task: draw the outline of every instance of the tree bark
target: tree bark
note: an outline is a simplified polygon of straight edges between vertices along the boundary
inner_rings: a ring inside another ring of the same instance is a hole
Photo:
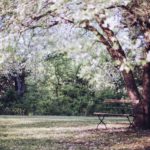
[[[125,70],[122,72],[123,76],[127,91],[128,95],[132,101],[134,105],[135,104],[137,104],[140,100],[141,102],[141,97],[135,82],[134,77],[132,71],[128,72],[128,74]]]
[[[143,103],[142,103],[144,110],[144,115],[143,113],[144,117],[144,123],[143,127],[147,129],[150,129],[150,63],[147,63],[143,68],[144,72],[143,70],[143,94],[142,92],[143,98]]]
[[[23,76],[21,76],[17,75],[15,78],[15,89],[17,93],[18,96],[23,96],[25,91],[25,81]]]
[[[146,128],[145,123],[145,116],[143,102],[142,96],[141,96],[136,84],[134,78],[133,73],[131,71],[128,73],[125,71],[122,72],[124,80],[128,95],[132,102],[133,113],[134,119],[133,117],[134,121],[133,119],[134,123],[134,126],[137,128]]]
[[[25,80],[26,74],[24,70],[23,69],[21,73],[16,73],[16,76],[14,78],[15,86],[15,90],[18,96],[21,97],[24,95],[26,87],[25,82]]]

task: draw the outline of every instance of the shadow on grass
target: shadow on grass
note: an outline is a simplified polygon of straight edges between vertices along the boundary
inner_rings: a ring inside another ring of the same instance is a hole
[[[149,143],[150,137],[150,131],[139,131],[135,132],[131,131],[124,131],[123,132],[121,128],[119,129],[98,130],[92,130],[78,131],[74,137],[70,138],[59,139],[59,140],[52,138],[43,138],[39,139],[33,138],[28,138],[24,137],[25,139],[4,139],[0,140],[0,150],[61,150],[70,150],[68,149],[75,150],[101,150],[105,149],[107,150],[111,149],[118,150],[124,150],[122,149],[129,150],[150,150],[150,141]],[[84,137],[84,133],[89,133],[90,137]]]
[[[73,149],[80,150],[85,150],[90,149],[87,146],[80,143],[80,144],[78,143],[76,144],[64,141],[60,141],[49,139],[11,139],[9,140],[2,140],[0,144],[0,150],[69,150],[67,149],[75,150]]]
[[[97,138],[97,140],[102,142],[103,141],[103,145],[104,147],[108,145],[110,146],[107,146],[112,148],[110,149],[117,150],[150,150],[150,130],[136,130],[138,131],[133,130],[129,131],[130,130],[122,131],[122,128],[117,128],[115,129],[109,129],[105,131],[102,132],[107,133],[103,135],[103,139],[100,137]],[[101,132],[99,129],[98,134],[101,134],[102,131]],[[106,140],[103,140],[104,138]]]

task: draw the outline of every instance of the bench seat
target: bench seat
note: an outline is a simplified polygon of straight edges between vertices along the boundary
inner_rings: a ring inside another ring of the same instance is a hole
[[[94,115],[97,116],[103,116],[110,117],[108,116],[112,117],[110,116],[115,117],[128,117],[133,115],[129,114],[119,114],[107,113],[95,112]]]

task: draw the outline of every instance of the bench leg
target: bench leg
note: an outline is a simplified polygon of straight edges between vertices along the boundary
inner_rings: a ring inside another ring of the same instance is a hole
[[[103,124],[104,125],[107,130],[107,128],[105,122],[104,123],[105,116],[98,116],[99,120],[99,122],[97,126],[97,130],[100,124]]]
[[[133,119],[132,122],[129,116],[127,116],[127,118],[129,122],[129,127],[127,128],[134,128],[135,127]]]

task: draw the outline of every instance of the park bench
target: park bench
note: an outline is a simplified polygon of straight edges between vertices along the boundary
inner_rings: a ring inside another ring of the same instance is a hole
[[[106,100],[102,103],[101,103],[103,106],[103,110],[105,110],[105,112],[103,111],[98,112],[94,112],[94,115],[98,117],[99,121],[99,123],[97,125],[97,130],[100,124],[103,124],[107,130],[106,122],[105,124],[104,119],[107,117],[126,117],[129,123],[129,128],[135,127],[134,126],[134,122],[133,124],[134,117],[133,110],[131,105],[131,101],[126,99],[120,99],[122,100],[116,99],[108,99]],[[112,112],[111,112],[107,110],[112,110]],[[116,113],[113,111],[116,110]],[[115,106],[112,105],[115,104]],[[107,108],[106,110],[104,109]]]

